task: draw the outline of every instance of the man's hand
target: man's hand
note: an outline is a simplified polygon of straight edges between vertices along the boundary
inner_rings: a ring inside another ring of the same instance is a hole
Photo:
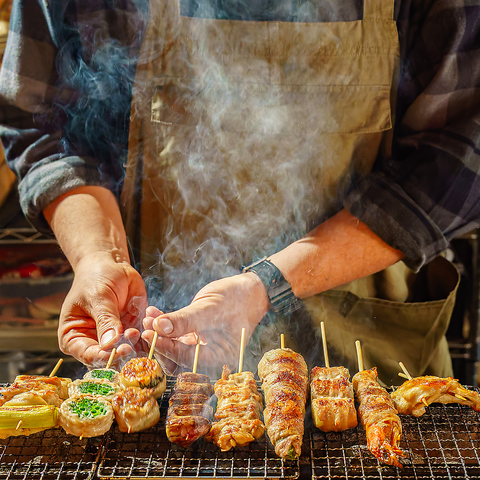
[[[147,315],[143,322],[146,330],[141,337],[150,344],[153,340],[154,330],[158,333],[156,348],[156,356],[167,373],[175,375],[184,370],[192,370],[197,334],[201,343],[198,362],[198,371],[213,376],[218,376],[224,363],[233,369],[238,365],[242,328],[245,327],[245,344],[257,325],[268,311],[269,303],[265,288],[253,271],[215,281],[207,285],[198,292],[190,305],[175,312],[164,314],[154,307],[147,307]]]
[[[116,358],[132,355],[137,349],[145,349],[146,345],[141,341],[139,328],[147,305],[146,290],[141,276],[132,266],[125,262],[116,262],[112,255],[104,252],[87,255],[76,265],[74,281],[62,307],[59,322],[58,337],[61,351],[74,357],[88,366],[102,366],[107,363],[112,347],[116,347]]]

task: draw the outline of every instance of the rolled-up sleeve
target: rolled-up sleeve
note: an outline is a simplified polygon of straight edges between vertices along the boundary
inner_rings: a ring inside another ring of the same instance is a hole
[[[31,223],[40,231],[51,233],[42,213],[46,206],[61,195],[77,187],[88,185],[101,185],[118,194],[123,176],[123,166],[128,143],[128,130],[132,85],[142,30],[135,7],[126,0],[122,9],[107,10],[96,2],[51,2],[50,6],[37,0],[16,0],[13,6],[8,40],[0,74],[0,135],[8,164],[19,179],[19,193],[22,210]],[[94,44],[88,29],[103,40]],[[114,65],[110,70],[101,63]],[[107,72],[103,77],[99,72]]]
[[[464,6],[459,2],[423,2],[424,11],[402,11],[398,23],[401,41],[402,61],[397,100],[397,111],[391,158],[378,161],[370,175],[356,179],[343,205],[387,243],[403,252],[408,266],[416,270],[446,249],[451,239],[458,237],[480,225],[480,50],[477,45],[480,34],[480,6],[477,1]]]

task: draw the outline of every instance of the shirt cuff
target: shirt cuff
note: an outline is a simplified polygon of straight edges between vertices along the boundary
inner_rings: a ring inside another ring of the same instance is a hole
[[[103,178],[96,160],[72,156],[74,157],[49,157],[37,163],[19,183],[18,188],[21,208],[28,221],[39,231],[49,236],[54,236],[43,214],[43,210],[55,199],[73,189],[83,186],[102,186],[113,190],[112,180]]]
[[[390,246],[401,251],[405,254],[404,262],[410,268],[416,272],[424,265],[444,251],[448,246],[448,242],[442,232],[426,213],[396,184],[382,174],[372,174],[358,180],[353,191],[349,193],[344,202],[344,207],[353,215],[364,223],[379,237]]]

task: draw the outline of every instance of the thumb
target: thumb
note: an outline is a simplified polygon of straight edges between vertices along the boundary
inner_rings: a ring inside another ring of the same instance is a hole
[[[154,330],[155,330],[161,335],[167,337],[179,337],[195,331],[198,331],[202,329],[202,316],[200,313],[198,308],[192,304],[177,311],[161,315],[156,318],[153,323]]]
[[[123,335],[123,327],[118,310],[119,309],[112,305],[103,305],[91,314],[96,323],[97,333],[97,337],[99,340],[100,347],[105,349],[116,344]]]

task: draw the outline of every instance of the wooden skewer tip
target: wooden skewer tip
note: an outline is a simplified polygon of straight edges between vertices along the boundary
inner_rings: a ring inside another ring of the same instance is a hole
[[[19,420],[16,426],[15,430],[19,430],[23,422],[23,420]]]
[[[240,351],[239,358],[238,373],[242,373],[243,365],[244,348],[245,340],[245,328],[242,328],[241,335]]]
[[[357,356],[359,371],[363,371],[364,370],[363,357],[361,348],[361,344],[359,340],[358,339],[355,343],[356,348]]]
[[[328,352],[327,345],[326,337],[325,328],[324,322],[322,320],[321,325],[322,340],[323,348],[325,365],[326,369],[330,367],[329,362]]]
[[[192,373],[196,373],[197,368],[199,351],[200,343],[200,338],[197,334],[197,341],[195,349],[194,363],[193,364]]]
[[[399,365],[408,379],[411,380],[412,380],[413,377],[410,374],[404,365],[403,362],[399,362]]]
[[[151,359],[153,358],[153,355],[155,350],[156,342],[158,337],[158,333],[155,331],[151,346],[150,347],[148,358]]]
[[[281,349],[284,349],[285,347],[285,338],[283,332],[280,337]]]
[[[116,353],[116,349],[115,347],[113,348],[108,361],[106,367],[108,369],[109,369],[112,363]]]
[[[53,377],[56,373],[63,362],[63,360],[61,357],[57,362],[57,363],[50,374],[49,377]]]

